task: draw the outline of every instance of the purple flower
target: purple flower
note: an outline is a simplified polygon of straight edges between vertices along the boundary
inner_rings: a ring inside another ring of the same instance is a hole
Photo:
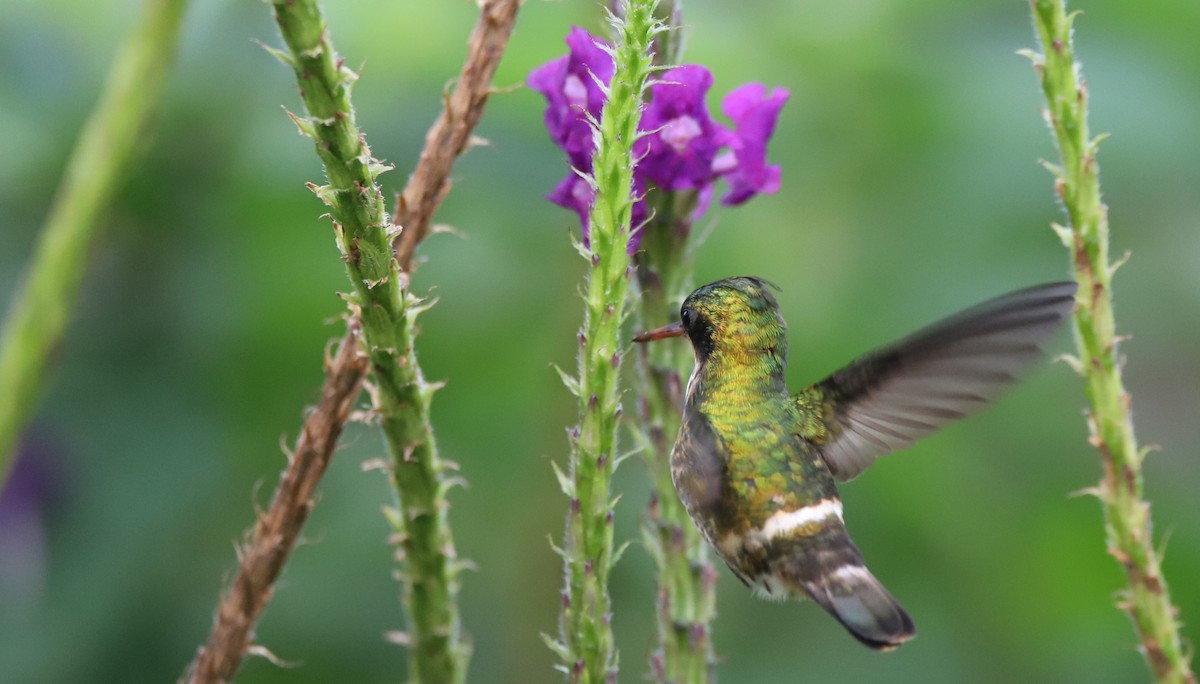
[[[730,150],[717,160],[715,170],[724,176],[731,189],[722,199],[722,203],[728,205],[741,204],[757,193],[771,194],[778,190],[780,183],[780,167],[766,165],[766,145],[774,130],[779,112],[789,96],[787,89],[775,88],[768,96],[764,85],[750,82],[730,92],[722,101],[722,112],[735,123],[735,131],[726,135],[724,143]]]
[[[698,189],[713,182],[713,163],[722,140],[729,132],[714,122],[708,112],[705,97],[712,84],[712,74],[705,68],[694,64],[667,70],[660,79],[649,87],[650,100],[643,113],[639,129],[648,133],[634,145],[634,154],[638,160],[636,172],[664,191]]]
[[[715,181],[723,176],[731,188],[721,201],[728,205],[740,204],[759,193],[774,193],[780,186],[780,168],[766,164],[766,146],[789,92],[779,87],[767,94],[765,86],[751,82],[727,94],[721,108],[736,126],[732,131],[711,119],[705,100],[714,80],[710,71],[701,65],[685,65],[668,70],[649,86],[649,96],[638,129],[645,134],[635,144],[633,230],[628,251],[635,251],[640,241],[640,229],[648,214],[645,194],[653,187],[663,192],[695,191],[697,199],[691,221],[697,220],[710,205]],[[601,85],[610,83],[614,70],[612,58],[602,46],[608,45],[575,26],[566,38],[570,53],[532,71],[526,82],[547,98],[545,122],[552,139],[567,155],[574,172],[559,182],[547,199],[580,215],[585,245],[588,239],[588,216],[595,192],[578,173],[590,174],[595,143],[590,122],[600,118],[604,97]]]
[[[565,39],[570,53],[533,70],[527,78],[527,85],[545,96],[548,104],[544,116],[546,127],[555,143],[567,153],[572,170],[547,197],[553,203],[576,212],[580,217],[584,244],[588,243],[588,215],[595,193],[588,183],[576,172],[591,173],[594,139],[590,121],[598,121],[605,98],[597,79],[606,86],[611,82],[614,69],[612,57],[602,46],[608,45],[579,27],[573,27]]]
[[[9,480],[0,488],[0,595],[20,597],[35,604],[45,579],[46,563],[46,519],[58,502],[63,476],[54,445],[47,441],[27,436],[18,447]]]
[[[596,80],[606,85],[611,82],[614,70],[612,57],[600,46],[608,44],[595,38],[582,28],[573,27],[565,39],[570,53],[533,70],[527,78],[527,85],[545,96],[548,102],[544,117],[546,126],[556,144],[566,151],[573,167],[585,172],[590,172],[594,141],[588,119],[599,120],[605,96]]]
[[[575,173],[572,173],[559,182],[555,189],[546,197],[552,202],[562,207],[576,211],[584,228],[583,237],[586,244],[588,237],[588,213],[595,195],[594,190],[584,178]],[[590,165],[590,158],[587,163]]]

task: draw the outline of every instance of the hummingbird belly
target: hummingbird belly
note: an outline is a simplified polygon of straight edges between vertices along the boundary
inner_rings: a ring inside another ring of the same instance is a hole
[[[695,407],[685,411],[682,428],[672,456],[672,474],[677,492],[693,520],[724,561],[743,582],[774,598],[805,593],[796,583],[835,559],[825,558],[830,550],[845,548],[848,541],[842,519],[842,505],[829,472],[822,472],[819,457],[806,451],[799,438],[777,428],[726,433],[720,420],[714,421]],[[787,581],[779,580],[778,565],[786,560]],[[843,560],[855,561],[856,549]]]
[[[678,494],[699,529],[733,572],[759,595],[767,599],[810,598],[836,618],[856,638],[871,648],[888,651],[916,634],[911,618],[864,564],[863,557],[847,533],[842,516],[842,504],[831,474],[820,458],[797,435],[775,429],[768,435],[751,429],[729,436],[690,402],[672,456],[672,476]]]

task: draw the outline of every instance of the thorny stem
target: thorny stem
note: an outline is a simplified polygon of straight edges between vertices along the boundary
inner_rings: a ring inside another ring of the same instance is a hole
[[[676,494],[670,470],[670,458],[684,403],[684,381],[693,363],[689,344],[653,344],[639,346],[637,358],[637,393],[641,400],[637,428],[653,489],[643,532],[643,540],[654,561],[658,572],[656,598],[657,643],[650,656],[651,675],[657,682],[699,684],[716,681],[716,662],[712,640],[717,572],[710,562],[707,545]],[[663,192],[651,191],[652,218],[643,229],[641,248],[635,256],[638,287],[636,319],[638,329],[649,330],[675,321],[684,296],[693,286],[691,251],[692,216],[698,198],[694,191]],[[681,64],[686,40],[682,18],[682,0],[661,3],[657,14],[669,28],[656,40],[655,63],[661,66]]]
[[[1101,137],[1090,139],[1086,119],[1087,91],[1073,53],[1071,30],[1076,13],[1067,14],[1064,0],[1031,0],[1033,16],[1043,54],[1030,53],[1047,101],[1046,117],[1061,153],[1061,167],[1050,167],[1056,177],[1055,189],[1068,214],[1069,227],[1054,226],[1071,254],[1071,263],[1080,288],[1073,321],[1078,350],[1077,368],[1083,377],[1090,408],[1088,421],[1092,443],[1100,451],[1104,476],[1094,492],[1103,505],[1108,550],[1124,568],[1129,583],[1118,605],[1131,616],[1144,656],[1158,683],[1196,683],[1181,642],[1177,618],[1153,543],[1150,504],[1143,499],[1142,461],[1144,456],[1135,439],[1128,392],[1123,387],[1112,306],[1111,279],[1118,265],[1109,261],[1107,209],[1101,201],[1096,154]]]
[[[658,570],[656,611],[658,644],[651,656],[651,672],[656,681],[698,684],[716,680],[715,663],[710,625],[715,616],[715,586],[717,575],[709,560],[707,546],[678,498],[671,479],[670,458],[683,407],[683,381],[693,363],[689,344],[640,344],[637,357],[638,394],[641,398],[638,432],[654,487],[643,536]],[[687,246],[694,193],[659,193],[653,219],[643,230],[641,248],[636,256],[639,293],[636,321],[639,329],[649,330],[677,320],[679,305],[692,284],[692,266]]]
[[[461,82],[434,127],[404,197],[421,198],[416,202],[401,202],[396,218],[409,220],[414,238],[403,238],[406,231],[388,220],[376,177],[387,168],[373,158],[355,124],[348,92],[356,76],[344,67],[333,50],[323,19],[313,0],[275,0],[275,17],[290,52],[278,55],[294,68],[309,118],[294,118],[301,131],[317,140],[316,151],[324,163],[329,185],[312,188],[331,208],[335,234],[355,290],[346,300],[362,317],[364,338],[373,371],[372,401],[390,450],[392,480],[398,504],[387,516],[394,527],[410,629],[403,641],[411,647],[410,678],[416,682],[464,682],[470,650],[461,637],[456,599],[462,563],[457,559],[448,521],[446,491],[457,481],[445,473],[450,466],[440,458],[430,423],[430,402],[437,385],[424,380],[413,345],[414,321],[425,305],[407,292],[407,270],[415,247],[425,233],[433,210],[448,190],[447,179],[450,163],[463,150],[486,99],[492,74],[509,36],[519,1],[499,0],[484,4]]]
[[[568,474],[559,473],[561,485],[570,499],[563,550],[565,578],[560,620],[560,641],[546,640],[563,662],[561,667],[570,681],[597,684],[615,680],[619,666],[610,623],[609,573],[621,552],[613,550],[613,500],[610,496],[611,477],[618,460],[617,435],[621,413],[619,379],[623,348],[621,329],[626,316],[632,265],[626,249],[631,235],[633,150],[651,60],[648,49],[662,25],[654,19],[654,0],[625,2],[623,17],[615,22],[617,38],[613,52],[615,71],[597,127],[592,181],[598,195],[589,213],[590,245],[580,249],[590,264],[586,285],[584,320],[579,336],[578,378],[563,377],[579,400],[580,425],[572,433]]]
[[[465,149],[491,91],[491,80],[515,21],[518,0],[504,0],[485,4],[470,40],[468,54],[453,97],[446,100],[444,109],[427,136],[426,145],[404,191],[404,196],[430,199],[414,203],[400,202],[392,223],[408,227],[422,238],[426,236],[432,216],[449,190],[448,178],[454,161]],[[243,581],[243,575],[251,579],[262,576],[259,572],[245,570],[249,559],[270,557],[276,548],[285,549],[282,564],[296,537],[277,543],[270,534],[256,534],[250,548],[243,553],[243,568],[218,612],[218,619],[208,645],[188,672],[228,672],[231,677],[249,644],[252,627],[272,593],[277,570],[268,582]],[[298,503],[285,518],[299,530],[311,507],[308,498],[283,493],[289,486],[291,471],[300,470],[313,478],[309,493],[331,456],[336,440],[317,440],[322,449],[296,448],[265,519],[273,519],[277,501]],[[361,379],[366,357],[346,352],[358,346],[358,322],[352,319],[347,334],[340,343],[339,352],[327,365],[325,387],[342,386],[338,379],[355,375]],[[330,432],[340,432],[349,418],[349,412],[331,413],[325,401],[307,419],[301,436],[320,433],[308,428],[316,421],[328,421]],[[421,239],[396,241],[396,258],[403,273],[411,272],[415,249]],[[199,660],[205,657],[217,662],[233,661],[223,669],[201,667]],[[225,618],[237,606],[243,607],[243,614]],[[219,681],[216,677],[197,679],[193,674],[192,681]],[[228,636],[239,629],[241,637]]]
[[[670,459],[684,404],[683,381],[693,364],[689,344],[641,344],[637,356],[637,394],[640,398],[636,437],[640,442],[653,487],[643,532],[643,542],[655,562],[657,573],[656,608],[657,642],[649,657],[650,674],[656,682],[699,684],[716,681],[716,663],[712,639],[717,574],[709,560],[707,545],[677,496],[672,482]],[[663,192],[651,188],[647,200],[653,203],[650,221],[643,228],[640,249],[634,256],[638,287],[634,320],[641,331],[656,328],[676,320],[682,300],[693,285],[690,237],[692,217],[698,197],[694,191]],[[661,1],[655,14],[669,28],[655,37],[654,63],[664,68],[681,63],[685,41],[682,17],[682,0]]]
[[[254,626],[273,593],[274,585],[294,547],[314,505],[313,494],[329,463],[338,439],[348,419],[368,368],[367,358],[360,351],[356,330],[357,321],[349,320],[347,333],[333,358],[325,360],[327,373],[318,406],[308,414],[287,465],[267,511],[259,516],[248,544],[240,551],[238,573],[218,608],[215,624],[207,644],[201,648],[184,678],[193,684],[232,681],[244,654],[252,645]]]
[[[140,20],[113,63],[102,97],[85,126],[70,157],[22,288],[15,296],[0,338],[0,488],[5,481],[18,436],[34,410],[49,356],[59,344],[77,294],[99,218],[123,180],[132,158],[145,147],[147,128],[164,87],[176,48],[186,0],[146,0]]]

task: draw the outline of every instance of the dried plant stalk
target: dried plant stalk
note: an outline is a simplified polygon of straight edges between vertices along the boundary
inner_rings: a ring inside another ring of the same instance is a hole
[[[314,506],[312,495],[329,462],[338,439],[348,419],[368,368],[367,358],[361,351],[355,329],[356,321],[350,320],[350,330],[331,359],[326,362],[327,375],[322,388],[320,401],[306,418],[278,487],[266,512],[260,515],[248,543],[240,550],[238,573],[218,608],[215,624],[208,641],[199,651],[185,678],[190,682],[226,682],[232,679],[244,654],[254,641],[253,628],[273,593],[273,588]]]

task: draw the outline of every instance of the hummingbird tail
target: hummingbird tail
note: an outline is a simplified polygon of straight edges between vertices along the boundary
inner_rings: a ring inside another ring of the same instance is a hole
[[[896,600],[865,566],[858,564],[846,564],[824,573],[814,581],[803,583],[809,596],[829,612],[856,638],[868,647],[879,650],[892,650],[915,636],[915,627],[911,618]]]

